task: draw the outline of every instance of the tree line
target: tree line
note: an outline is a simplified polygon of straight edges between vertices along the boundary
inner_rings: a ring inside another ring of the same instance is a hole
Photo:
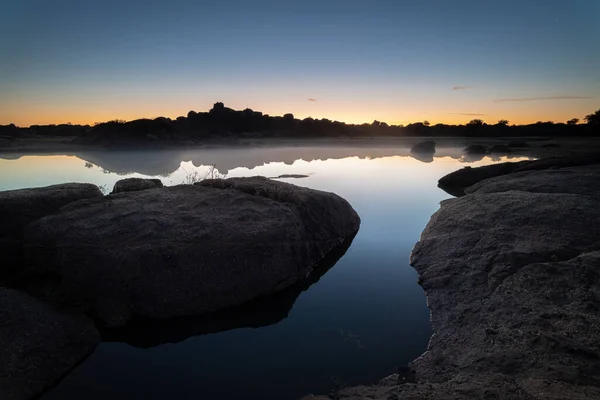
[[[249,109],[238,111],[226,107],[219,101],[209,112],[200,112],[190,111],[187,115],[173,119],[162,117],[129,121],[117,120],[94,124],[94,126],[65,124],[57,125],[34,125],[27,128],[20,128],[13,124],[0,127],[0,136],[11,138],[33,136],[49,137],[70,136],[84,143],[133,143],[143,141],[192,141],[213,138],[274,137],[345,137],[406,136],[489,137],[548,136],[600,136],[600,110],[586,116],[582,124],[576,117],[563,123],[546,122],[524,125],[511,125],[508,120],[501,120],[494,124],[489,124],[480,119],[475,119],[464,125],[431,124],[427,121],[413,123],[405,126],[399,125],[389,125],[384,122],[376,121],[369,124],[348,124],[327,119],[315,119],[311,118],[297,119],[292,113],[281,116],[271,116]]]

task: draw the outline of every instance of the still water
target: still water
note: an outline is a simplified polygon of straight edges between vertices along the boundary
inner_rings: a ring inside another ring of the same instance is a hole
[[[233,316],[225,316],[207,329],[178,329],[189,322],[179,321],[159,328],[166,333],[157,339],[151,326],[139,329],[129,339],[107,334],[94,353],[53,389],[43,396],[44,400],[73,399],[220,399],[297,399],[308,393],[325,394],[341,386],[374,383],[420,355],[425,350],[431,331],[425,296],[417,281],[417,275],[408,262],[411,249],[440,201],[451,197],[437,188],[437,179],[467,164],[477,166],[505,160],[487,158],[472,160],[461,158],[459,149],[440,149],[433,160],[411,158],[406,147],[279,146],[243,147],[239,146],[157,151],[96,151],[49,155],[0,153],[0,190],[42,186],[65,182],[93,182],[109,193],[116,181],[125,177],[157,177],[167,185],[181,184],[210,175],[233,177],[261,175],[273,178],[285,174],[307,175],[303,178],[282,178],[287,182],[337,193],[349,201],[362,218],[361,228],[347,252],[317,283],[284,299],[276,298],[268,301],[281,302],[265,311],[242,310]]]

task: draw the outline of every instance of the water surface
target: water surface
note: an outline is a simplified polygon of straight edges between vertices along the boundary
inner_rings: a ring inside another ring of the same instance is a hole
[[[430,163],[409,156],[406,147],[384,147],[263,146],[256,147],[210,148],[152,151],[91,151],[74,154],[36,155],[0,154],[0,190],[33,187],[65,182],[93,182],[109,192],[117,180],[130,176],[159,178],[167,185],[186,183],[208,176],[234,177],[260,175],[271,177],[283,175],[303,175],[307,177],[280,179],[295,184],[338,193],[350,202],[362,218],[362,226],[351,246],[337,264],[308,289],[273,301],[282,303],[266,314],[243,310],[229,320],[198,335],[167,335],[165,340],[157,340],[149,327],[136,331],[138,341],[106,336],[95,352],[56,387],[43,396],[43,400],[72,399],[220,399],[296,399],[307,393],[326,393],[340,386],[374,383],[420,355],[425,350],[431,331],[425,296],[417,281],[417,274],[408,264],[410,251],[440,201],[450,196],[437,188],[437,179],[464,166],[466,161],[457,149],[441,149]],[[468,165],[476,166],[501,161],[484,158]],[[193,322],[179,321],[184,327]],[[235,327],[240,320],[245,327]]]

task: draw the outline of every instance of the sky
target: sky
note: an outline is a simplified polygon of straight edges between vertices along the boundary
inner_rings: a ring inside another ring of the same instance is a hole
[[[383,121],[394,125],[428,120],[432,123],[464,123],[476,117],[492,124],[502,118],[516,124],[583,118],[600,107],[600,1],[596,0],[410,0],[377,0],[229,1],[178,0],[160,1],[4,0],[0,1],[0,124],[14,123],[21,126],[58,123],[89,124],[118,118],[127,120],[164,116],[175,118],[191,110],[206,111],[218,100],[235,109],[251,108],[272,115],[294,114],[298,118],[326,118],[352,123]]]

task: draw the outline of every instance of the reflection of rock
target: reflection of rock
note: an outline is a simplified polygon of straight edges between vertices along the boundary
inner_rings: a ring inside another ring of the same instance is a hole
[[[410,151],[410,155],[414,158],[420,161],[427,163],[433,162],[436,149],[435,148],[436,143],[433,141],[425,141],[417,144],[412,147]]]
[[[345,240],[340,246],[329,252],[310,274],[306,280],[293,285],[281,291],[265,297],[257,299],[243,305],[204,316],[192,317],[183,317],[161,321],[151,320],[135,320],[124,328],[106,330],[101,333],[104,341],[124,342],[137,347],[145,348],[152,347],[167,343],[178,343],[190,337],[221,332],[239,328],[256,328],[275,324],[286,318],[300,294],[305,291],[338,262],[351,245],[354,235]]]
[[[419,273],[420,281],[427,295],[434,331],[426,353],[413,362],[417,384],[398,385],[397,379],[387,379],[374,386],[342,389],[337,397],[349,400],[402,398],[411,399],[480,399],[487,398],[510,399],[575,399],[600,398],[600,348],[598,299],[600,288],[600,164],[566,167],[555,160],[542,160],[526,166],[531,169],[485,180],[467,189],[468,195],[443,202],[440,210],[433,215],[411,255],[411,263]]]
[[[349,146],[327,146],[308,143],[303,146],[231,146],[227,147],[209,146],[195,148],[169,149],[160,150],[156,149],[145,149],[141,151],[111,150],[99,150],[75,152],[75,156],[92,163],[108,171],[118,174],[138,173],[151,176],[167,176],[179,168],[182,161],[191,161],[195,166],[206,165],[215,165],[222,174],[237,168],[245,168],[252,169],[267,163],[282,162],[288,166],[301,159],[307,161],[316,160],[339,159],[350,157],[368,158],[373,159],[394,156],[407,156],[411,154],[407,149],[401,150],[387,145],[379,147]],[[448,147],[437,151],[436,155],[440,157],[448,156],[454,158],[459,158],[461,153],[461,147]]]
[[[411,152],[411,157],[412,157],[417,160],[426,163],[430,163],[434,161],[434,153],[415,153]]]
[[[242,304],[253,299],[276,292],[304,280],[316,263],[358,229],[361,220],[348,202],[334,194],[300,187],[259,177],[222,180],[206,180],[195,186],[185,185],[144,191],[120,193],[91,200],[78,202],[28,226],[24,235],[27,275],[40,277],[51,275],[58,278],[48,284],[49,295],[72,301],[82,302],[85,309],[109,326],[122,326],[135,315],[146,318],[162,319],[207,313]]]
[[[34,221],[56,211],[65,205],[79,200],[102,196],[102,193],[96,185],[90,184],[71,183],[38,188],[4,191],[0,192],[0,277],[7,277],[15,272],[21,256],[21,243],[22,232],[25,226]]]
[[[411,148],[411,153],[435,153],[436,149],[435,148],[436,143],[433,141],[425,141],[419,143],[415,145]]]
[[[173,150],[169,149],[161,150],[145,150],[141,151],[137,150],[93,150],[81,152],[75,152],[75,156],[100,167],[103,169],[120,175],[132,173],[137,173],[152,176],[167,175],[179,168],[182,160],[184,160],[183,154],[184,150]]]
[[[124,192],[128,192],[159,188],[163,187],[162,180],[158,179],[128,178],[117,181],[114,186],[112,193],[114,194]]]
[[[92,322],[82,316],[70,316],[55,310],[24,293],[0,287],[0,398],[4,400],[33,399],[54,385],[66,374],[91,353],[100,340],[99,335]]]
[[[464,149],[464,153],[467,155],[485,155],[486,153],[486,147],[482,145],[471,145]]]

